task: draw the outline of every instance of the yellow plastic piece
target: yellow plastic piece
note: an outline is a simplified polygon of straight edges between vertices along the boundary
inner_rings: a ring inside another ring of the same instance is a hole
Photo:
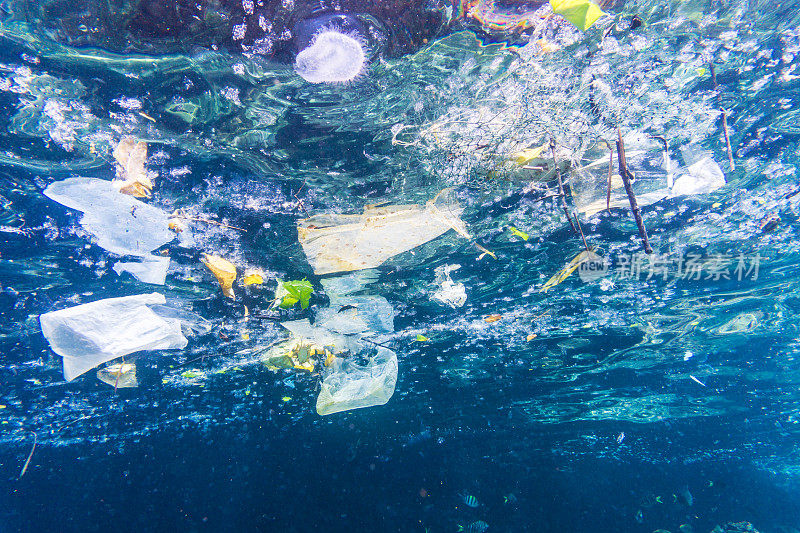
[[[221,288],[224,295],[230,298],[234,298],[234,292],[232,288],[233,283],[236,279],[237,273],[236,267],[229,261],[219,256],[207,254],[203,254],[202,262],[215,276]]]
[[[605,14],[597,5],[586,0],[550,0],[550,4],[553,12],[563,17],[579,29],[584,32],[593,26],[597,20]]]

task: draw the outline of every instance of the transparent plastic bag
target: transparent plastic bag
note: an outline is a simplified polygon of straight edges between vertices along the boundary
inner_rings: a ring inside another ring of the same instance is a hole
[[[298,222],[298,239],[316,275],[357,270],[377,267],[393,256],[403,253],[434,239],[451,229],[468,238],[469,234],[460,218],[463,209],[447,194],[440,194],[423,206],[414,204],[410,205],[366,206],[362,214],[354,215],[328,214],[316,215]]]
[[[435,269],[436,278],[434,282],[440,287],[432,296],[432,298],[453,308],[461,307],[467,302],[467,294],[463,283],[455,283],[451,278],[450,273],[459,269],[460,265],[455,264],[451,265],[441,265]]]
[[[166,300],[162,294],[153,293],[125,297],[105,299],[40,315],[41,330],[54,352],[62,356],[65,380],[70,381],[100,364],[131,353],[146,350],[182,349],[189,343],[182,333],[180,320],[173,318],[163,318],[148,306],[164,304]]]
[[[359,365],[349,358],[345,359],[337,358],[330,370],[323,380],[316,404],[317,413],[322,416],[353,409],[382,405],[388,402],[394,393],[398,371],[398,363],[396,353],[386,348],[378,347],[378,353],[365,365]]]

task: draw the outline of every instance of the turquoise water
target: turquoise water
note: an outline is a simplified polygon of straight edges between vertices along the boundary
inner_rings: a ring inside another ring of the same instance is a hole
[[[103,2],[66,6],[0,2],[0,373],[1,531],[145,530],[228,531],[316,530],[425,531],[524,531],[734,531],[791,532],[800,529],[798,490],[797,227],[800,184],[796,176],[800,8],[790,2],[618,2],[585,34],[534,2],[516,5],[532,21],[524,31],[509,33],[459,7],[417,5],[391,19],[400,5],[350,6],[366,65],[354,81],[312,84],[293,64],[305,28],[286,21],[310,20],[308,5],[282,20],[270,6],[218,6],[203,32],[190,25],[157,34],[110,15],[125,8]],[[424,205],[435,197],[437,209],[429,218],[376,230],[386,244],[431,230],[434,234],[362,272],[356,293],[391,309],[360,330],[362,352],[341,350],[341,359],[366,364],[379,347],[397,354],[395,390],[386,404],[320,416],[317,400],[331,369],[318,359],[313,371],[268,368],[269,348],[291,336],[281,322],[309,319],[319,327],[332,316],[349,327],[368,307],[335,294],[347,271],[321,273],[310,251],[301,247],[297,223],[312,216],[361,214],[367,206]],[[39,315],[100,300],[155,292],[162,294],[188,340],[185,348],[125,354],[136,367],[138,388],[121,388],[98,380],[94,369],[67,383],[62,360],[43,334]],[[157,257],[170,259],[164,284],[145,283],[113,267],[138,258],[128,250],[109,250],[102,237],[131,211],[101,202],[112,214],[95,231],[81,225],[81,215],[44,194],[49,185],[70,178],[118,179],[116,149],[126,136],[145,143],[153,197],[140,199],[183,225],[184,231],[151,248]],[[619,175],[617,127],[624,144],[652,254],[646,254]],[[273,306],[278,280],[306,280],[314,286],[309,308]],[[233,298],[225,297],[201,254],[223,256],[238,268]],[[597,253],[599,273],[582,266],[551,287],[550,279],[588,247]],[[452,285],[462,284],[466,300],[450,305],[437,298],[447,265]],[[257,16],[263,7],[276,27],[259,35]],[[609,147],[613,152],[611,208],[606,210]],[[265,283],[244,285],[249,271],[258,271]],[[248,33],[236,38],[237,17],[244,17]]]

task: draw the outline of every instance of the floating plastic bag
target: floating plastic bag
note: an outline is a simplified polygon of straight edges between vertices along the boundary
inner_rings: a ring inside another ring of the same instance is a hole
[[[433,294],[432,298],[440,302],[453,308],[461,307],[466,303],[467,297],[465,287],[463,283],[456,283],[450,278],[450,273],[462,267],[456,263],[452,265],[441,265],[435,269],[436,277],[435,282],[440,288]]]
[[[317,413],[322,416],[343,411],[386,404],[394,393],[397,378],[398,368],[397,356],[394,351],[378,346],[378,353],[365,365],[358,365],[350,359],[336,358],[329,374],[324,378],[316,404]]]
[[[120,193],[112,182],[94,178],[69,178],[50,184],[44,191],[45,196],[69,208],[78,210],[84,213],[80,223],[85,229],[96,237],[99,246],[113,253],[121,255],[148,256],[150,252],[171,241],[176,236],[168,228],[168,215],[156,207],[144,203],[131,196]]]
[[[341,334],[348,335],[370,332],[381,333],[388,333],[394,331],[394,309],[386,299],[380,296],[365,295],[359,296],[331,297],[329,307],[318,310],[315,323],[317,325]]]
[[[358,338],[354,336],[346,336],[332,331],[326,328],[311,324],[308,319],[281,322],[281,325],[297,337],[308,343],[312,343],[316,345],[332,349],[339,352],[345,351],[357,352],[362,348]]]
[[[117,179],[113,183],[121,193],[137,197],[150,197],[153,184],[145,168],[145,164],[147,157],[147,144],[143,141],[137,141],[131,137],[125,137],[119,142],[114,151],[113,155],[117,162]]]
[[[120,276],[125,272],[129,273],[136,279],[145,283],[164,285],[170,262],[168,257],[148,255],[143,257],[142,262],[118,262],[113,266],[113,270]]]
[[[181,331],[181,324],[178,319],[159,316],[149,305],[164,304],[166,300],[163,294],[154,293],[106,299],[40,315],[41,330],[54,352],[63,357],[64,377],[69,381],[104,362],[138,351],[151,350],[183,349],[189,343]]]
[[[366,206],[361,215],[320,214],[298,221],[298,238],[315,273],[319,275],[377,267],[390,258],[434,239],[451,229],[468,238],[469,234],[460,218],[463,210],[453,201],[449,201],[441,194],[423,206],[415,205]]]
[[[590,216],[606,209],[608,199],[610,208],[630,208],[630,202],[619,172],[616,146],[614,148],[610,198],[607,198],[608,184],[609,152],[605,144],[601,143],[588,150],[584,157],[584,165],[574,169],[570,178],[570,187],[574,203],[580,213]],[[663,144],[634,133],[625,137],[626,156],[628,168],[634,175],[632,187],[640,207],[652,204],[669,196],[668,182],[670,159],[664,157]]]
[[[719,165],[715,162],[711,153],[696,145],[690,145],[682,148],[682,156],[687,166],[684,173],[676,179],[670,190],[672,196],[710,193],[726,184],[726,178]]]
[[[131,363],[117,363],[97,370],[97,379],[112,386],[116,389],[123,388],[133,388],[138,387],[138,382],[136,372],[136,366]]]

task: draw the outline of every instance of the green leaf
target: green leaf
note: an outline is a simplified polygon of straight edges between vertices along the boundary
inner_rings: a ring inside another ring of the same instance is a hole
[[[276,297],[281,299],[279,307],[283,309],[288,309],[292,307],[300,301],[301,309],[305,309],[309,306],[310,298],[313,293],[313,285],[305,279],[303,280],[296,280],[279,283],[279,288],[276,293]]]
[[[509,226],[509,230],[512,234],[513,235],[518,237],[526,241],[529,239],[529,235],[526,233],[512,226]]]
[[[562,16],[579,29],[584,32],[590,28],[597,20],[605,14],[597,5],[585,0],[550,0],[550,4],[553,12]]]
[[[429,338],[425,337],[424,335],[418,334],[416,336],[416,341],[422,342],[429,341]]]

